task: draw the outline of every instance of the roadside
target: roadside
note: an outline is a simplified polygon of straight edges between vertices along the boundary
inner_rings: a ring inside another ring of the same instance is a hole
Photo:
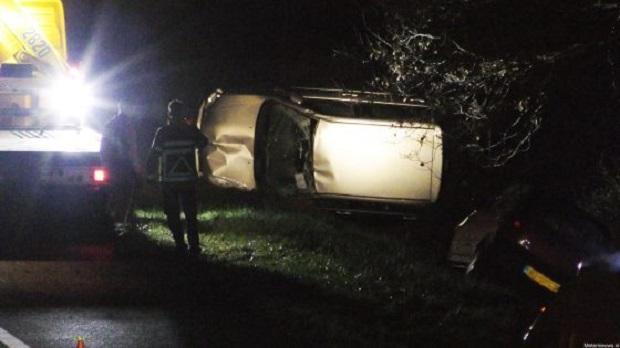
[[[304,330],[298,330],[300,335],[310,330],[329,341],[356,342],[362,344],[416,345],[428,343],[449,345],[505,344],[511,341],[521,301],[514,293],[496,286],[471,280],[445,265],[446,233],[437,221],[407,221],[375,218],[340,218],[330,214],[304,209],[272,209],[273,201],[265,208],[260,198],[252,194],[225,190],[210,189],[203,192],[203,206],[199,218],[202,233],[200,238],[204,251],[203,261],[211,265],[223,265],[251,274],[267,273],[287,282],[269,286],[287,293],[286,284],[290,281],[309,287],[311,294],[324,294],[352,304],[345,312],[315,296],[291,294],[293,301],[284,305],[272,297],[266,298],[264,311],[290,324],[299,313],[303,313]],[[144,245],[157,246],[157,250],[172,250],[172,240],[165,226],[165,216],[157,208],[145,207],[136,212],[142,225],[141,242],[135,241],[138,250],[149,250]],[[311,330],[307,323],[318,325]],[[343,315],[353,311],[354,316]]]
[[[113,259],[98,258],[86,253],[82,261],[52,260],[25,261],[17,260],[0,262],[0,299],[4,314],[62,306],[85,308],[113,307],[121,309],[138,307],[162,309],[179,323],[181,340],[200,346],[209,341],[211,346],[270,345],[314,345],[415,346],[426,344],[449,346],[509,345],[518,315],[519,299],[509,291],[496,286],[472,281],[445,265],[440,232],[432,223],[389,220],[340,218],[327,214],[308,211],[264,209],[261,199],[251,194],[209,190],[203,192],[203,206],[200,214],[202,255],[197,261],[174,259],[172,239],[164,225],[164,216],[160,210],[145,204],[137,211],[140,230],[123,236],[117,241]],[[142,202],[157,202],[156,193],[145,191]]]

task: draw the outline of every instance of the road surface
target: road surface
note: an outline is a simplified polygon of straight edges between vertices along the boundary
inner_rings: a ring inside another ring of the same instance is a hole
[[[208,337],[200,338],[204,332],[192,333],[192,328],[202,332],[202,315],[195,315],[201,308],[200,302],[184,296],[190,293],[198,296],[197,292],[180,289],[182,281],[189,281],[189,274],[180,270],[173,262],[156,262],[151,259],[149,263],[133,260],[77,260],[71,261],[7,260],[0,263],[0,341],[7,347],[74,347],[78,336],[84,337],[87,347],[153,347],[208,346]],[[174,292],[179,292],[183,299],[175,298]]]
[[[358,312],[367,306],[279,275],[253,268],[243,268],[205,260],[178,260],[167,254],[108,257],[106,252],[96,253],[91,250],[82,254],[100,256],[75,258],[72,252],[70,257],[13,257],[0,262],[0,347],[75,347],[77,336],[84,337],[86,347],[236,347],[253,346],[324,345],[328,343],[320,338],[322,327],[330,323],[306,323],[305,314],[315,311],[344,313],[353,323],[359,316]]]

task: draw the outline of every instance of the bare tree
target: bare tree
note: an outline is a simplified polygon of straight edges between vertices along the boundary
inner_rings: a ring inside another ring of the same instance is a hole
[[[597,27],[590,36],[585,38],[562,38],[557,46],[524,52],[514,49],[503,52],[505,38],[468,27],[463,18],[467,13],[490,17],[498,15],[486,7],[500,7],[505,4],[498,0],[475,1],[455,0],[425,1],[408,1],[388,0],[379,7],[384,17],[364,26],[363,41],[367,51],[367,63],[374,67],[375,76],[372,82],[375,87],[401,94],[412,95],[425,99],[433,110],[433,117],[448,125],[445,133],[460,145],[460,149],[482,167],[502,167],[518,155],[529,150],[535,135],[541,128],[548,103],[546,90],[550,79],[558,80],[556,65],[563,60],[570,59],[604,45],[608,50],[607,62],[612,72],[617,72],[618,38],[620,11],[615,1],[599,1],[579,7],[564,9],[561,1],[552,11],[568,13],[565,17],[586,15],[592,17]],[[519,31],[522,27],[509,28],[512,40],[519,40]],[[617,77],[613,77],[610,88],[615,88]],[[507,18],[491,18],[500,23]],[[524,41],[545,38],[523,38]]]
[[[426,100],[433,111],[433,116],[455,125],[446,133],[463,145],[463,149],[483,166],[495,167],[504,165],[518,154],[530,148],[532,137],[540,128],[545,97],[541,85],[545,81],[530,81],[528,77],[534,65],[527,61],[496,59],[488,59],[467,50],[445,33],[434,34],[424,25],[415,24],[431,21],[420,19],[414,22],[406,20],[399,15],[392,15],[388,25],[379,32],[367,27],[366,45],[369,49],[370,61],[379,69],[373,83],[376,87],[397,93],[418,96]]]

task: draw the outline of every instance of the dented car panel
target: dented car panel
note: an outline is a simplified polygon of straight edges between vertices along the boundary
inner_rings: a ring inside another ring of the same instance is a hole
[[[348,119],[325,117],[319,121],[314,138],[313,163],[315,188],[318,195],[347,196],[398,202],[436,202],[441,183],[442,157],[441,151],[436,151],[441,145],[441,128],[432,125],[415,123],[395,123],[387,121]]]
[[[256,131],[256,123],[260,109],[266,99],[265,97],[250,95],[232,95],[220,97],[213,105],[203,108],[199,122],[202,133],[209,138],[210,143],[206,150],[202,168],[212,183],[219,186],[250,190],[256,189],[256,183],[254,169],[254,150]]]

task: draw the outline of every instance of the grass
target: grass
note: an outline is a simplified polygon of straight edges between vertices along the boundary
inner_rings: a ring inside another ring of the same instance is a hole
[[[205,200],[206,205],[199,215],[201,232],[200,241],[208,262],[227,265],[257,272],[269,272],[308,286],[316,291],[351,301],[352,305],[343,307],[336,303],[325,302],[319,298],[300,298],[285,305],[278,298],[268,299],[264,306],[274,316],[281,316],[290,328],[321,335],[326,342],[352,343],[370,345],[408,346],[422,344],[437,346],[485,346],[510,343],[517,315],[517,300],[509,291],[487,284],[474,282],[444,265],[440,238],[436,238],[439,227],[423,223],[407,223],[373,219],[357,220],[344,220],[323,213],[265,209],[251,197],[225,192],[221,195],[210,193]],[[173,241],[165,225],[165,216],[158,208],[146,207],[137,211],[137,216],[144,225],[143,231],[150,241],[159,247],[172,248]]]

